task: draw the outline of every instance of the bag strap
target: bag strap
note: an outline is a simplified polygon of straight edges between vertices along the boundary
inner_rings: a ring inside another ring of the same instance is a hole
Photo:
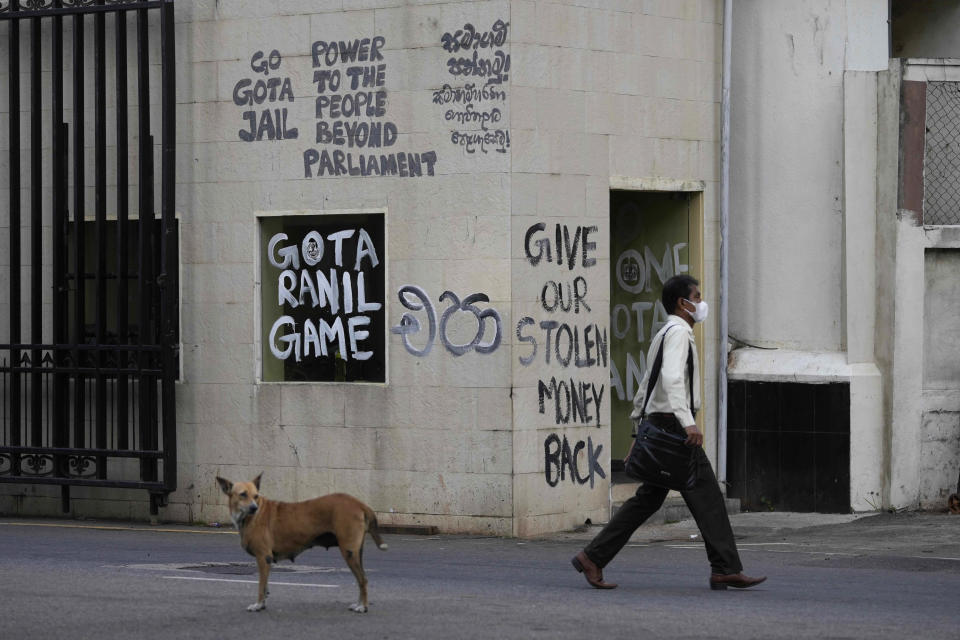
[[[641,418],[645,418],[647,408],[654,388],[658,380],[662,366],[664,344],[669,328],[663,335],[650,372],[643,410],[641,414]],[[686,368],[688,376],[690,395],[690,407],[692,412],[694,406],[693,383],[693,355],[688,343]]]

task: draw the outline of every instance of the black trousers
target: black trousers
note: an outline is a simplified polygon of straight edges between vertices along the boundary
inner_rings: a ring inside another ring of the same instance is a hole
[[[743,571],[723,497],[711,465],[703,449],[698,447],[695,453],[698,459],[698,481],[694,488],[681,493],[697,524],[705,544],[712,572],[719,574],[734,574]],[[640,486],[634,496],[628,499],[583,551],[598,566],[602,568],[610,562],[629,540],[635,530],[660,508],[668,495],[668,489],[645,483]],[[682,433],[683,429],[672,415],[654,414],[648,418],[662,428]]]

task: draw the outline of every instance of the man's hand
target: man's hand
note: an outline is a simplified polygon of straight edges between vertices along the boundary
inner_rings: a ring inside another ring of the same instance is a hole
[[[684,428],[687,434],[686,444],[693,447],[698,447],[703,445],[704,437],[696,425],[688,426]]]

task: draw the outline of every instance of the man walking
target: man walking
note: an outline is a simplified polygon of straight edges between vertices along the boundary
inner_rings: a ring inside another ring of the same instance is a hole
[[[647,357],[648,368],[635,397],[631,418],[636,425],[644,415],[659,428],[686,436],[686,444],[693,447],[698,467],[698,477],[694,487],[681,493],[702,534],[711,568],[710,587],[715,590],[752,587],[764,581],[765,577],[755,578],[744,575],[722,494],[709,461],[702,448],[703,435],[693,419],[700,407],[699,376],[693,325],[707,317],[707,305],[702,299],[698,281],[686,274],[670,278],[664,285],[661,299],[665,309],[671,314],[667,323],[653,338]],[[584,574],[589,584],[598,589],[612,589],[618,585],[604,582],[602,570],[626,544],[635,530],[662,506],[669,489],[644,483],[588,545],[572,559],[573,567]],[[662,367],[649,399],[646,395],[651,367],[663,344]]]

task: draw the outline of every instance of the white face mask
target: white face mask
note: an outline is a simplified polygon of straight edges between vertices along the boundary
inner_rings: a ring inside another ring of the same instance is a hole
[[[684,309],[696,324],[702,322],[707,318],[709,309],[707,302],[703,301],[696,303],[687,299],[682,299],[695,307],[695,309],[692,313]]]

